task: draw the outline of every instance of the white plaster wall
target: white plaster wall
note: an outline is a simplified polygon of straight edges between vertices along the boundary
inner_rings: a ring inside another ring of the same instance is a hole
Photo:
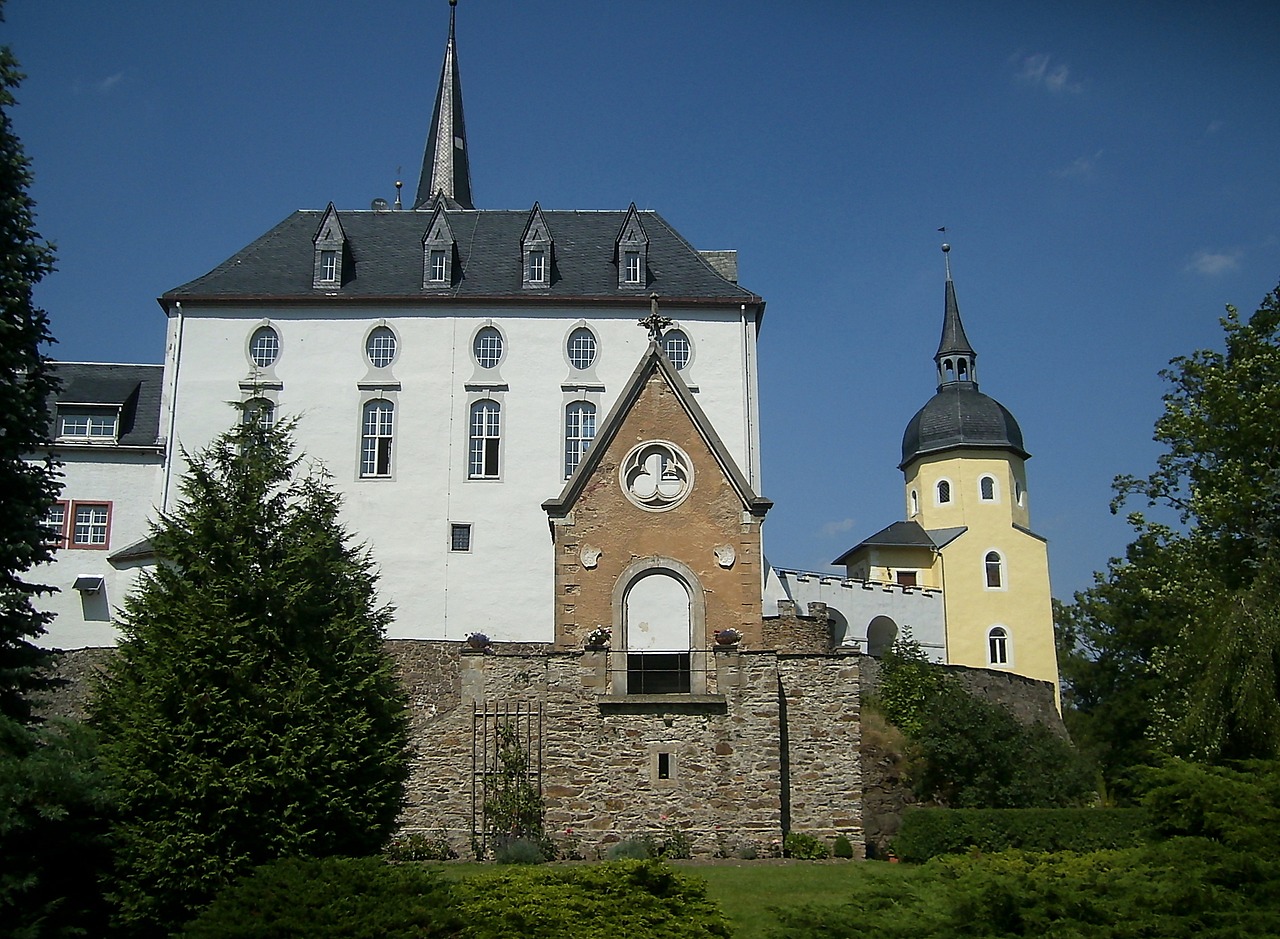
[[[133,563],[118,569],[107,560],[111,554],[146,537],[154,514],[153,493],[162,469],[160,455],[119,452],[103,446],[89,451],[62,451],[64,485],[61,500],[112,503],[107,546],[105,550],[66,546],[57,550],[53,563],[35,568],[26,579],[56,587],[60,592],[36,599],[37,608],[58,614],[38,643],[49,648],[69,649],[112,646],[120,639],[115,620],[128,592],[132,589],[142,568]],[[77,576],[103,576],[106,584],[100,594],[80,594],[72,588]]]
[[[933,660],[946,663],[947,655],[944,599],[940,590],[841,578],[797,571],[777,570],[776,574],[801,615],[808,615],[808,605],[813,602],[824,602],[830,610],[838,611],[849,624],[841,645],[847,646],[858,645],[866,652],[868,626],[876,616],[888,616],[897,625],[899,638],[903,635],[903,627],[909,626],[914,639]]]
[[[595,331],[598,347],[594,376],[602,386],[596,420],[602,422],[648,345],[647,333],[636,324],[635,311],[604,311],[581,305],[545,308],[475,305],[421,308],[353,304],[230,309],[183,303],[181,328],[170,322],[165,405],[173,408],[175,441],[190,451],[199,450],[237,417],[226,402],[242,399],[240,383],[252,377],[246,354],[247,337],[267,316],[281,337],[281,355],[269,373],[280,382],[278,416],[299,416],[297,441],[302,451],[325,466],[345,500],[345,521],[358,540],[368,542],[381,572],[382,598],[397,608],[393,638],[459,639],[475,629],[503,641],[550,641],[553,637],[553,556],[547,518],[539,505],[563,489],[563,386],[585,377],[569,366],[564,343],[579,320]],[[750,472],[758,435],[748,398],[756,379],[744,380],[743,367],[754,368],[754,327],[744,330],[738,308],[712,311],[663,307],[690,337],[695,351],[686,375],[718,433],[745,473]],[[399,381],[400,389],[386,395],[397,403],[392,479],[359,479],[360,414],[363,402],[379,393],[357,388],[372,372],[364,352],[368,330],[383,322],[398,336],[397,359],[378,379]],[[493,396],[502,402],[501,480],[467,480],[469,404],[479,393],[466,385],[480,376],[508,386]],[[490,320],[504,335],[504,359],[495,370],[477,370],[470,351],[474,331]],[[473,524],[472,552],[448,551],[449,521]],[[175,501],[182,461],[175,459],[168,499]]]

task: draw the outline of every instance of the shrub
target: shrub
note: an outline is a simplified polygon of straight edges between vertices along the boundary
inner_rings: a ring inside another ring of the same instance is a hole
[[[398,836],[390,841],[384,850],[384,855],[391,861],[441,861],[457,859],[459,855],[444,830],[440,829],[434,836],[419,832],[413,832]]]
[[[310,939],[426,939],[457,936],[464,926],[453,891],[435,872],[417,865],[390,865],[378,858],[309,860],[289,858],[261,867],[224,890],[178,935],[184,939],[273,939],[284,936],[306,936]]]
[[[833,854],[836,858],[851,859],[855,856],[853,846],[849,839],[843,834],[838,834],[834,840],[833,847]]]
[[[830,858],[830,851],[826,843],[815,836],[801,832],[790,832],[785,837],[783,846],[784,856],[795,859],[810,860],[818,860]]]
[[[606,858],[611,861],[618,860],[646,860],[654,857],[651,839],[632,837],[611,845],[606,852]]]
[[[467,939],[508,939],[514,935],[529,939],[595,939],[606,936],[625,936],[629,939],[708,939],[731,936],[728,922],[716,905],[707,898],[705,883],[680,875],[657,861],[621,861],[568,867],[506,868],[465,881],[456,888],[462,895],[462,908],[468,922]]]
[[[543,864],[547,859],[542,847],[538,842],[524,838],[515,838],[502,841],[495,847],[494,854],[495,861],[500,864]]]
[[[1033,851],[1070,851],[1083,852],[1135,846],[1143,842],[1148,823],[1146,813],[1137,809],[959,809],[916,808],[904,814],[900,831],[893,844],[895,853],[905,861],[922,862],[941,855],[966,853],[974,849],[985,852],[995,852],[1015,848]]]

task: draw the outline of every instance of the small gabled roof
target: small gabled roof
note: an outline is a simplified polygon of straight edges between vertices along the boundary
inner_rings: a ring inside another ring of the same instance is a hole
[[[835,565],[847,565],[851,558],[865,548],[882,547],[926,548],[932,551],[941,549],[967,530],[966,527],[926,530],[917,521],[910,520],[895,522],[867,538],[847,551],[831,563]]]
[[[51,422],[48,432],[50,441],[57,436],[57,405],[117,406],[120,410],[117,443],[123,446],[156,447],[160,434],[160,401],[163,372],[163,365],[143,365],[54,362],[51,369],[61,382],[61,389],[50,402]]]
[[[423,233],[422,240],[424,244],[432,240],[432,232],[436,232],[441,236],[434,240],[440,242],[446,241],[451,243],[456,240],[443,206],[438,204],[432,214],[428,224]]]
[[[535,201],[519,241],[523,245],[531,242],[536,243],[550,242],[554,240],[539,203]]]
[[[312,239],[313,244],[318,244],[322,242],[329,244],[346,241],[346,234],[340,217],[333,202],[330,202],[323,214]]]
[[[615,245],[621,245],[629,230],[637,231],[640,237],[638,241],[630,242],[637,244],[648,244],[648,236],[636,207],[634,200],[630,205],[615,238]]]
[[[647,351],[640,361],[619,397],[598,429],[592,444],[557,498],[546,500],[541,506],[553,518],[564,517],[572,508],[618,432],[624,420],[641,395],[651,375],[660,372],[706,444],[748,511],[762,518],[772,506],[772,501],[757,495],[715,431],[710,421],[669,359],[657,343],[651,341]]]

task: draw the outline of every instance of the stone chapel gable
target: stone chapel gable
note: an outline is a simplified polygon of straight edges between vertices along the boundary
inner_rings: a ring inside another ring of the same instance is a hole
[[[671,362],[654,342],[647,351],[560,497],[542,504],[550,518],[555,551],[555,644],[562,648],[579,647],[596,625],[612,626],[614,650],[695,651],[710,647],[717,631],[732,627],[756,643],[761,639],[761,522],[772,503],[754,493]],[[652,600],[658,610],[673,609],[671,617],[659,613],[641,623],[636,610]],[[679,620],[679,586],[688,592],[688,620]],[[662,577],[671,578],[674,601],[664,607]]]

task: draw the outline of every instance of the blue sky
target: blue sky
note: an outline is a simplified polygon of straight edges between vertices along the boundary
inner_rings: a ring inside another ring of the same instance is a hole
[[[773,563],[816,569],[904,512],[898,462],[902,428],[933,391],[933,361],[944,303],[940,227],[946,225],[956,288],[984,390],[1014,411],[1026,435],[1033,526],[1049,539],[1055,595],[1068,596],[1125,546],[1129,529],[1107,509],[1114,474],[1149,472],[1158,451],[1150,438],[1163,387],[1157,373],[1173,356],[1218,343],[1224,303],[1249,311],[1280,281],[1280,73],[1280,3],[646,2],[460,0],[458,38],[476,204],[483,208],[656,208],[698,248],[738,248],[742,283],[769,301],[760,344],[765,495],[776,501],[765,530]],[[393,199],[397,172],[414,189],[447,30],[446,0],[172,3],[159,0],[9,0],[0,34],[28,72],[13,119],[35,168],[40,231],[58,244],[59,270],[39,288],[65,360],[161,362],[164,319],[154,297],[209,270],[296,208],[365,208],[374,197]]]

